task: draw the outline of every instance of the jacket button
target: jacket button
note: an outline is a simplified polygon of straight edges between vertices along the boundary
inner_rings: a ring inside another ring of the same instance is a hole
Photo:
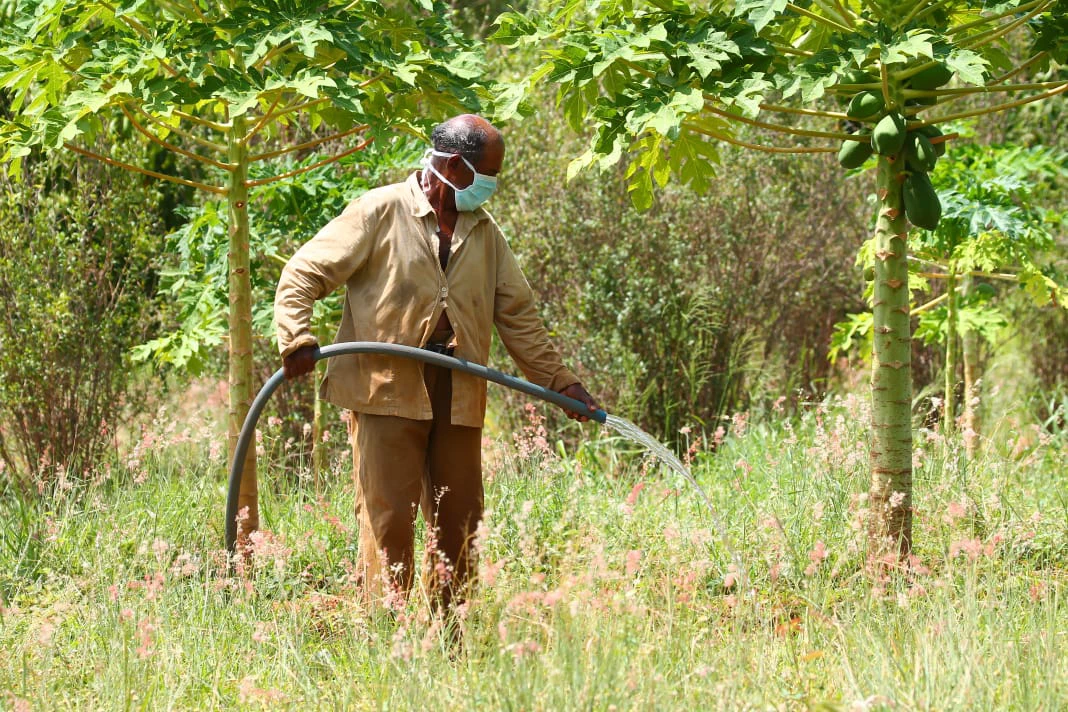
[[[448,293],[448,288],[444,286],[440,288],[440,293],[442,297],[446,297]]]

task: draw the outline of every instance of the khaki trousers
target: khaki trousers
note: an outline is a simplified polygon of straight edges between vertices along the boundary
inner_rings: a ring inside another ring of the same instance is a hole
[[[352,418],[356,488],[356,514],[359,530],[359,563],[367,602],[399,605],[411,591],[414,567],[414,529],[418,511],[422,511],[428,532],[424,580],[433,604],[447,607],[462,602],[476,565],[471,543],[483,513],[484,499],[481,466],[481,429],[450,424],[451,370],[425,364],[423,378],[432,401],[433,419],[428,421],[361,413]]]

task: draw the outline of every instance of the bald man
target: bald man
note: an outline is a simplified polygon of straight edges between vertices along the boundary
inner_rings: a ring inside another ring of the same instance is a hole
[[[479,363],[487,363],[494,326],[512,358],[530,381],[565,394],[597,409],[598,405],[558,355],[537,312],[534,295],[496,222],[481,206],[494,192],[506,150],[500,131],[477,115],[459,115],[435,127],[422,167],[404,182],[377,188],[361,196],[297,251],[284,269],[277,288],[275,306],[278,340],[287,379],[313,371],[316,340],[309,327],[313,304],[344,284],[347,290],[337,341],[377,341],[417,346]],[[410,360],[382,355],[351,355],[330,359],[321,397],[358,415],[353,436],[362,577],[369,599],[397,603],[406,599],[412,584],[415,520],[420,509],[432,533],[425,578],[436,603],[447,606],[461,602],[475,565],[470,542],[483,513],[481,436],[486,404],[486,382],[476,377]]]

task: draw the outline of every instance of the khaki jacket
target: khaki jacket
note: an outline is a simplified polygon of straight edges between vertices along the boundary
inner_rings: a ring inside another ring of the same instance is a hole
[[[563,365],[535,308],[534,295],[496,222],[482,209],[458,215],[446,270],[442,271],[438,257],[437,219],[413,172],[407,181],[374,189],[355,200],[295,253],[284,268],[277,287],[274,310],[279,348],[283,357],[300,347],[317,343],[309,328],[313,304],[343,284],[348,288],[336,341],[373,341],[423,347],[446,307],[455,332],[455,356],[484,365],[488,361],[493,324],[511,356],[530,382],[558,391],[580,380]],[[421,362],[383,355],[363,354],[331,357],[321,391],[323,399],[352,411],[422,420],[432,419],[431,402],[424,385]],[[486,381],[454,370],[451,422],[461,426],[482,427],[486,405]]]

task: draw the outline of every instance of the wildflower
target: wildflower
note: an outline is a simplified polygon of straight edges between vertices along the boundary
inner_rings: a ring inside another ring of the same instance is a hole
[[[625,502],[629,506],[633,506],[636,502],[640,493],[645,486],[645,482],[643,481],[635,484],[626,498]]]
[[[743,412],[739,413],[735,413],[731,418],[731,422],[733,434],[737,437],[743,437],[746,431],[748,423],[748,413]]]
[[[157,623],[151,619],[146,618],[138,622],[137,629],[138,637],[140,645],[136,650],[139,659],[146,659],[154,654],[155,650],[155,633],[158,627]]]
[[[825,544],[822,540],[818,540],[812,550],[807,554],[812,563],[806,568],[805,573],[808,576],[813,575],[823,561],[827,559],[829,554]]]
[[[45,620],[39,627],[37,633],[38,642],[43,646],[50,646],[52,642],[56,628],[55,624],[50,620]]]
[[[281,426],[283,422],[282,419],[276,416],[269,416],[267,420],[269,426],[277,428]]]
[[[970,561],[975,562],[983,552],[983,544],[977,537],[972,539],[958,540],[951,542],[949,552],[949,558],[956,558],[961,552],[965,553]]]
[[[120,620],[124,622],[132,619],[134,615],[133,610],[129,608],[125,608],[120,611],[119,616]]]
[[[738,578],[738,572],[736,564],[730,564],[728,567],[728,572],[724,577],[724,588],[732,588],[737,584]]]
[[[889,504],[891,509],[897,509],[901,507],[906,498],[906,492],[893,492],[889,499]]]
[[[526,656],[540,652],[542,648],[538,641],[529,640],[511,643],[505,647],[505,651],[511,653],[516,660],[520,659]]]
[[[943,519],[947,524],[953,524],[956,520],[964,517],[967,512],[967,507],[965,503],[953,501],[948,504]]]
[[[634,576],[637,572],[640,566],[640,562],[643,552],[640,550],[629,550],[626,556],[626,567],[625,567],[627,576]]]
[[[1044,598],[1046,592],[1047,586],[1044,582],[1040,581],[1031,585],[1028,592],[1030,599],[1033,603],[1037,603]]]
[[[151,548],[157,559],[162,559],[165,554],[170,548],[170,544],[161,538],[156,538],[153,542]]]

